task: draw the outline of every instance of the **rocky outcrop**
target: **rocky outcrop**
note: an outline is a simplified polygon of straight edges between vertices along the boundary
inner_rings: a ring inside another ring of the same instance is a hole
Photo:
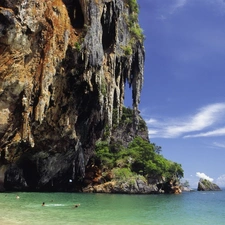
[[[193,192],[194,190],[193,189],[189,187],[181,186],[181,191],[184,192]]]
[[[198,187],[197,190],[200,191],[219,191],[221,190],[219,186],[214,183],[213,183],[210,181],[206,179],[203,179],[201,178],[198,183]]]
[[[127,178],[125,179],[115,179],[113,175],[112,171],[104,172],[104,176],[103,177],[103,172],[97,167],[95,166],[91,168],[87,168],[87,172],[81,189],[82,192],[91,193],[114,193],[135,194],[147,194],[158,193],[158,189],[156,185],[157,184],[150,184],[146,181],[145,181],[143,177],[140,176]]]
[[[125,85],[130,85],[132,92],[134,115],[133,132],[137,132],[138,122],[138,107],[143,80],[144,50],[142,40],[132,36],[130,31],[128,18],[134,13],[125,0],[88,1],[84,0],[55,0],[51,1],[39,0],[35,1],[17,0],[0,0],[0,149],[1,153],[0,166],[0,189],[4,188],[8,190],[74,190],[77,182],[85,176],[85,168],[93,153],[94,143],[103,136],[106,126],[111,135],[113,123],[121,117],[123,103],[125,96],[124,89]],[[132,49],[127,53],[126,49]]]
[[[178,194],[182,193],[182,189],[180,185],[177,181],[169,180],[167,181],[165,181],[157,184],[158,190],[159,193],[172,194]]]
[[[182,193],[180,185],[175,181],[173,182],[172,180],[166,181],[161,177],[157,177],[146,180],[143,176],[139,175],[135,176],[125,177],[119,179],[114,176],[112,171],[103,171],[96,166],[93,165],[92,168],[88,167],[85,177],[84,177],[82,186],[80,189],[81,192],[92,193],[112,193],[135,194],[178,194]]]
[[[149,194],[158,193],[158,189],[157,189],[156,185],[150,185],[141,179],[138,179],[138,178],[134,180],[118,181],[111,181],[101,184],[93,186],[88,186],[82,189],[83,192],[98,193],[111,193],[130,194]]]
[[[155,184],[150,184],[140,178],[135,178],[137,179],[129,179],[120,181],[116,180],[108,181],[109,182],[104,182],[100,184],[93,185],[89,185],[83,188],[81,192],[96,193],[114,193],[133,194],[179,194],[183,193],[179,185],[169,186],[168,187],[168,183],[159,184],[153,183]]]

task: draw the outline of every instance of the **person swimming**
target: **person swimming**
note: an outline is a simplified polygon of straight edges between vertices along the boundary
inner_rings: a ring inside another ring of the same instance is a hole
[[[42,206],[45,206],[45,202],[44,203],[43,201]]]
[[[19,199],[20,198],[17,194],[16,198]]]
[[[75,204],[74,207],[76,208],[80,206],[80,204]]]

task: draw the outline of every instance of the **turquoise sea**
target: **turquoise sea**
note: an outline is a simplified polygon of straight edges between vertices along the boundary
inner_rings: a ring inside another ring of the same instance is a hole
[[[113,194],[60,193],[19,192],[7,193],[0,193],[0,224],[5,225],[14,225],[18,224],[27,225],[113,225],[201,225],[225,225],[225,191],[211,192],[196,192],[184,192],[179,195],[135,195]],[[76,204],[81,204],[78,208],[73,207]],[[45,206],[42,206],[42,202],[45,202]],[[15,198],[18,194],[19,198]]]

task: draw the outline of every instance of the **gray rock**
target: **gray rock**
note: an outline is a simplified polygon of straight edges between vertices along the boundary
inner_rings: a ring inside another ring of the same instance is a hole
[[[200,191],[219,191],[221,190],[219,186],[214,183],[211,182],[211,181],[204,179],[201,178],[198,183],[198,186],[197,190]]]

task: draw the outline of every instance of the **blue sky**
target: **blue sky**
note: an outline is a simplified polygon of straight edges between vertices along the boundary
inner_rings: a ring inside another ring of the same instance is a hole
[[[140,108],[142,116],[148,124],[150,141],[162,147],[162,153],[166,158],[176,162],[181,163],[185,173],[184,179],[189,181],[190,185],[196,189],[199,177],[207,177],[222,187],[225,186],[225,92],[224,86],[225,82],[225,0],[138,0],[140,8],[139,22],[144,31],[146,38],[144,43],[146,54],[144,77],[144,84],[141,96]]]

